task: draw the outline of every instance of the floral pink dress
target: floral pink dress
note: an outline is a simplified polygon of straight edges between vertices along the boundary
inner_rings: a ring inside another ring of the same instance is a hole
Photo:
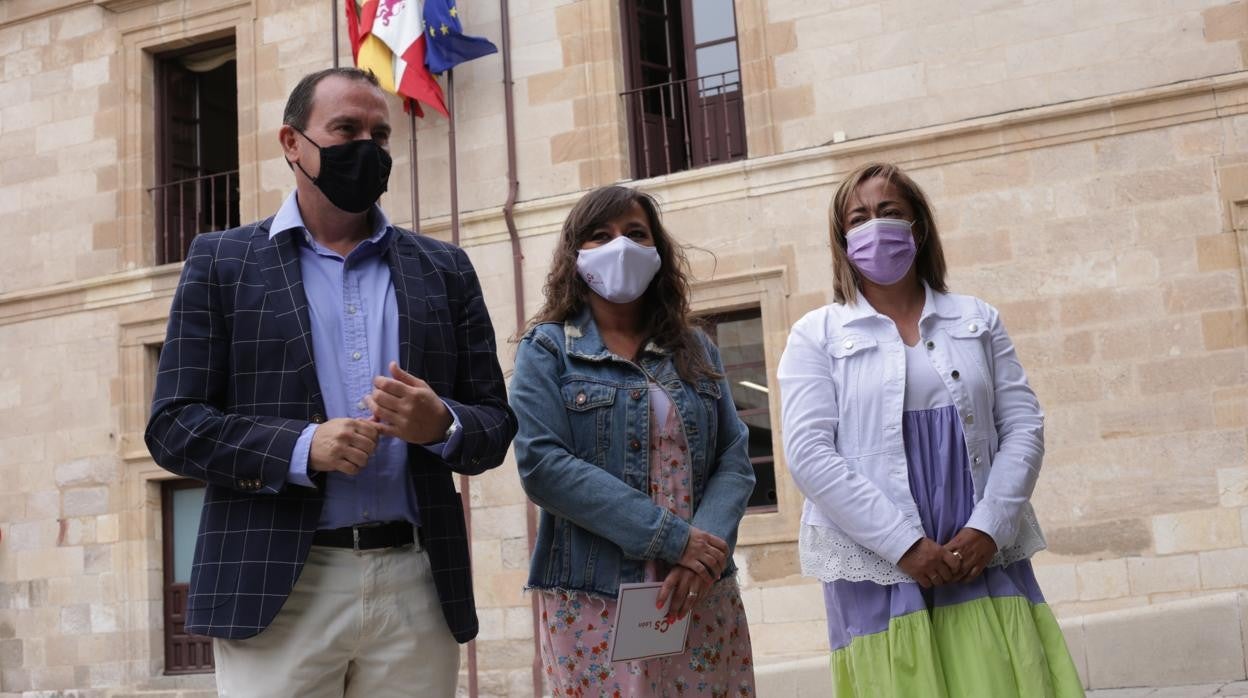
[[[716,583],[691,614],[687,650],[684,654],[643,660],[611,663],[608,658],[616,606],[615,600],[582,592],[540,591],[539,598],[541,652],[549,695],[604,698],[703,696],[755,696],[752,654],[746,617],[735,578],[726,578]],[[653,500],[687,521],[692,518],[691,474],[686,443],[677,411],[671,408],[670,398],[661,390],[651,389],[650,489]],[[646,581],[662,581],[670,568],[665,562],[649,561],[646,566]],[[664,415],[661,429],[656,415]]]

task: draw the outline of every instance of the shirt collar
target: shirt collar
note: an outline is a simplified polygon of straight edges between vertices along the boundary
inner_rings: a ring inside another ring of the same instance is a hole
[[[269,235],[270,240],[286,230],[302,230],[306,238],[311,240],[300,211],[297,199],[297,191],[291,191],[276,214],[270,226]],[[370,219],[373,223],[373,231],[368,242],[376,242],[381,240],[392,226],[388,218],[378,203],[374,204],[370,212]]]
[[[925,299],[919,322],[923,324],[929,317],[950,318],[960,317],[960,313],[955,303],[945,294],[934,291],[926,281],[921,281],[924,289]],[[873,306],[859,290],[857,301],[852,307],[852,316],[846,320],[844,324],[851,324],[869,318],[884,318]]]
[[[920,321],[921,323],[930,316],[946,319],[958,319],[962,314],[957,304],[948,294],[935,291],[925,282],[923,282],[925,290],[925,302]]]
[[[580,310],[565,320],[564,324],[565,340],[565,348],[568,354],[591,360],[601,360],[610,357],[611,353],[603,341],[589,306],[587,302]],[[661,356],[669,354],[669,350],[658,345],[652,340],[648,340],[641,350],[643,354],[650,353]]]

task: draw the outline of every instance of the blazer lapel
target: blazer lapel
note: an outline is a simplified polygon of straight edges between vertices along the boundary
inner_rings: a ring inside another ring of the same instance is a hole
[[[271,304],[279,329],[286,338],[290,361],[295,365],[315,404],[324,405],[313,358],[310,315],[302,281],[297,246],[290,231],[284,231],[269,239],[270,218],[255,230],[252,243],[267,290],[266,301]]]
[[[399,354],[403,369],[415,376],[422,376],[424,345],[423,340],[427,307],[425,297],[425,264],[415,243],[409,234],[396,227],[391,229],[391,238],[388,259],[394,285],[399,317]]]

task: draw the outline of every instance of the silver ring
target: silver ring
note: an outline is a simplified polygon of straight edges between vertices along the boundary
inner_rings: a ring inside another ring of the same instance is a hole
[[[960,551],[955,550],[950,553],[960,561],[962,561],[963,557]]]

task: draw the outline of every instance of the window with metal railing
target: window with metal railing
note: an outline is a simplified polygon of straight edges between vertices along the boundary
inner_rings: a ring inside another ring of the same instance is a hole
[[[156,185],[147,190],[152,202],[155,225],[155,263],[164,264],[183,260],[194,236],[200,233],[237,226],[239,222],[239,184],[237,79],[234,41],[231,37],[199,45],[190,49],[155,56]]]
[[[645,178],[742,158],[746,155],[744,110],[733,0],[623,0],[623,12],[628,89],[620,94],[628,121],[634,178]]]

